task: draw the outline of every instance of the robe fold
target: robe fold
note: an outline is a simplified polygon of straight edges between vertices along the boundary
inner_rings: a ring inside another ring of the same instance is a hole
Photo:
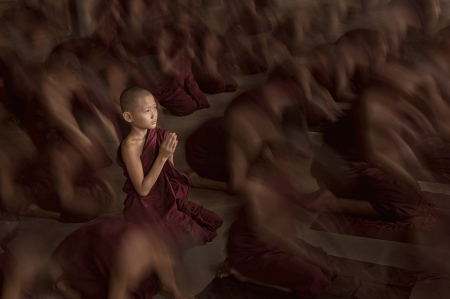
[[[179,249],[185,249],[200,245],[206,242],[211,242],[217,235],[216,230],[222,225],[223,221],[220,217],[213,212],[202,207],[193,202],[188,201],[188,196],[190,184],[187,176],[177,170],[170,160],[167,160],[159,176],[148,195],[144,196],[140,196],[136,191],[129,177],[125,164],[122,159],[121,152],[121,147],[120,145],[117,154],[117,162],[122,168],[127,179],[123,189],[127,196],[124,203],[125,207],[123,212],[125,221],[136,223],[141,223],[158,224],[168,231],[172,243]],[[160,128],[148,131],[141,158],[144,174],[147,175],[159,154],[159,146],[170,133],[165,130]]]
[[[55,250],[52,256],[59,265],[64,273],[64,279],[68,280],[72,287],[81,293],[82,298],[91,299],[106,299],[108,295],[109,278],[113,269],[117,263],[119,245],[122,237],[133,228],[133,224],[124,221],[110,220],[102,219],[86,224],[65,238]],[[159,291],[160,285],[155,275],[150,275],[136,288],[131,290],[130,299],[150,299]]]

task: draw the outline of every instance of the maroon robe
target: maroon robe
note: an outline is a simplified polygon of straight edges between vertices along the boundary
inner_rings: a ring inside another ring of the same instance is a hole
[[[186,142],[185,148],[186,160],[190,167],[202,177],[208,178],[217,181],[224,182],[228,182],[229,176],[227,164],[226,145],[225,119],[222,117],[209,120],[203,124],[195,131],[190,135]]]
[[[222,225],[223,220],[214,213],[188,200],[189,189],[190,185],[187,176],[177,170],[170,160],[167,160],[159,176],[148,195],[144,196],[140,196],[136,191],[128,175],[125,163],[123,162],[121,154],[121,147],[120,145],[117,154],[117,162],[122,168],[127,179],[123,189],[127,196],[124,203],[125,207],[123,212],[125,221],[140,223],[159,224],[170,232],[173,241],[179,249],[184,249],[196,246],[207,242],[211,242],[217,235],[216,230]],[[148,131],[141,158],[144,174],[147,175],[159,154],[159,146],[170,133],[166,130],[159,128]]]
[[[228,261],[231,267],[235,269],[243,276],[268,284],[292,289],[296,295],[302,298],[314,298],[323,294],[339,271],[332,258],[320,248],[315,247],[296,237],[295,229],[293,225],[284,229],[284,236],[294,242],[300,247],[304,249],[311,258],[328,270],[324,272],[317,266],[309,263],[298,257],[290,255],[283,249],[261,240],[254,228],[248,207],[244,207],[240,212],[238,218],[231,227],[227,245]],[[303,196],[293,187],[284,173],[270,165],[259,160],[250,172],[266,181],[266,185],[283,194],[281,201],[271,204],[274,213],[279,213],[279,217],[288,217],[292,210],[292,204],[304,204],[309,200]]]
[[[408,185],[395,177],[378,168],[372,167],[364,157],[361,137],[359,136],[357,120],[355,115],[355,111],[352,111],[353,115],[344,118],[333,124],[324,135],[324,148],[331,148],[332,152],[326,152],[322,149],[323,154],[319,154],[311,166],[311,174],[319,181],[320,181],[337,197],[369,201],[374,210],[384,218],[394,220],[408,218],[414,216],[417,212],[420,195]]]
[[[65,238],[55,250],[52,256],[60,266],[64,274],[64,278],[70,282],[72,288],[78,290],[81,294],[82,298],[91,299],[106,299],[108,295],[108,291],[109,279],[111,272],[115,266],[118,252],[118,246],[122,237],[133,228],[133,224],[121,221],[104,219],[92,222],[83,226]],[[160,287],[159,283],[155,275],[149,275],[137,288],[132,290],[129,299],[150,299],[159,291]]]

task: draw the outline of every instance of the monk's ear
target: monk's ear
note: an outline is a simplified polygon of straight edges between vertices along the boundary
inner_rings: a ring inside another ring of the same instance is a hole
[[[131,113],[126,111],[126,112],[123,113],[123,117],[125,121],[130,122],[132,122],[132,118]]]

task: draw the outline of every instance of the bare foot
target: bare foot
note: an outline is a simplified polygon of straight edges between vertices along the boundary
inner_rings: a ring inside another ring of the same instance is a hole
[[[230,274],[228,268],[226,264],[226,261],[225,261],[221,268],[217,271],[216,276],[218,278],[224,278],[229,277]]]
[[[58,290],[63,294],[65,298],[70,299],[81,299],[81,294],[77,291],[71,288],[68,281],[66,280],[58,280],[54,285],[54,289]]]
[[[39,217],[40,212],[44,211],[38,206],[38,205],[30,203],[30,204],[22,206],[18,212],[17,214],[20,216],[35,217]]]
[[[227,260],[225,260],[223,265],[218,271],[216,275],[216,277],[221,278],[225,278],[230,276],[231,275],[235,278],[241,282],[246,283],[251,283],[259,285],[266,287],[277,289],[284,292],[291,293],[292,289],[282,287],[273,285],[266,284],[246,277],[241,274],[235,269],[231,267],[229,265]]]
[[[323,190],[323,191],[319,190],[314,193],[315,197],[317,198],[313,198],[311,202],[306,206],[306,209],[316,212],[321,212],[329,210],[331,205],[335,202],[337,198],[334,195],[331,191],[327,190]]]
[[[191,170],[190,170],[186,172],[186,174],[192,187],[197,188],[199,188],[200,184],[199,183],[201,179],[201,178],[195,171]]]

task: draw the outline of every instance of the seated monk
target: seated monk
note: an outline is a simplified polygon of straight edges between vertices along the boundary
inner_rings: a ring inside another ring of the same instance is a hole
[[[132,297],[137,298],[152,298],[164,286],[177,299],[188,299],[179,290],[176,284],[173,269],[173,265],[170,251],[161,234],[157,229],[149,227],[140,228],[130,223],[116,220],[98,220],[83,226],[65,238],[55,250],[52,255],[54,262],[52,266],[52,274],[54,281],[54,289],[59,290],[66,298],[79,299],[119,299]]]
[[[284,111],[292,110],[293,114],[300,112],[307,117],[296,117],[306,122],[299,125],[305,130],[308,122],[327,119],[327,114],[306,100],[304,94],[293,79],[281,69],[277,69],[263,87],[249,91],[239,96],[231,102],[225,113],[225,118],[211,119],[199,127],[188,139],[186,143],[186,158],[193,171],[188,172],[189,179],[193,187],[234,192],[230,187],[231,174],[228,163],[233,163],[235,167],[236,183],[239,182],[240,176],[245,172],[245,168],[241,172],[239,167],[243,166],[249,161],[230,161],[230,153],[235,153],[236,159],[251,158],[258,147],[260,140],[281,138],[284,116]],[[230,139],[235,141],[228,145]],[[240,148],[242,143],[245,148]]]
[[[221,43],[217,36],[211,33],[209,33],[202,41],[203,43],[199,52],[194,58],[192,66],[194,77],[202,91],[209,94],[215,94],[225,92],[233,92],[237,90],[238,84],[231,75],[221,70],[219,63],[219,54],[221,50]]]
[[[421,113],[404,99],[404,94],[388,81],[374,78],[371,84],[358,99],[353,106],[349,116],[333,124],[324,136],[324,146],[319,152],[311,167],[311,171],[318,181],[319,185],[327,187],[338,199],[326,208],[331,211],[383,218],[393,220],[408,218],[416,214],[421,190],[417,181],[406,169],[410,167],[415,168],[425,177],[430,177],[406,141],[414,134],[404,119],[405,115],[411,118],[417,118]]]
[[[219,271],[217,276],[221,278],[231,275],[240,281],[246,283],[252,283],[286,292],[291,292],[301,298],[315,298],[327,292],[333,294],[330,285],[340,272],[332,258],[320,248],[311,245],[296,236],[296,230],[294,226],[294,205],[304,206],[310,200],[299,191],[285,167],[289,164],[289,155],[283,154],[273,150],[269,146],[253,164],[250,169],[246,182],[248,186],[247,191],[244,195],[245,203],[238,215],[238,219],[231,225],[227,246],[227,252],[228,256],[223,267]]]
[[[209,104],[206,97],[200,89],[192,73],[191,64],[189,57],[193,57],[194,53],[190,44],[190,36],[183,17],[175,22],[170,26],[165,27],[161,32],[157,44],[157,53],[155,67],[152,76],[146,79],[151,81],[152,86],[150,89],[159,103],[174,114],[180,116],[190,115],[197,110],[209,108]],[[152,69],[152,65],[143,66]]]
[[[144,55],[155,55],[157,52],[157,41],[161,30],[167,22],[168,17],[164,15],[166,9],[162,8],[160,1],[149,3],[142,0],[134,0],[130,1],[122,1],[124,10],[123,23],[118,29],[119,37],[127,52],[131,56],[138,57]]]
[[[336,47],[335,52],[341,59],[341,66],[336,66],[336,73],[335,77],[337,97],[340,98],[350,100],[354,99],[353,93],[357,95],[368,81],[369,77],[369,71],[371,67],[381,67],[386,61],[388,54],[397,55],[394,48],[389,47],[391,44],[385,34],[379,30],[365,29],[356,29],[346,33],[335,42]],[[349,87],[353,88],[349,92]]]
[[[302,75],[302,86],[311,84],[311,76],[322,87],[326,89],[334,99],[336,101],[352,101],[356,96],[351,87],[348,77],[349,68],[351,59],[348,55],[343,55],[338,59],[340,53],[338,48],[331,44],[328,44],[316,47],[298,59],[298,60],[302,66],[310,71],[310,76]]]
[[[90,43],[95,45],[91,50],[89,54],[92,61],[97,61],[104,65],[109,59],[115,59],[121,62],[129,62],[130,59],[119,38],[118,31],[118,26],[123,26],[123,22],[122,17],[123,13],[123,8],[119,0],[107,1],[109,0],[98,0],[81,3],[81,8],[83,12],[85,31],[85,36],[92,36],[93,38]]]
[[[227,2],[224,7],[224,11],[219,13],[218,18],[227,16],[227,20],[221,22],[223,35],[222,38],[224,45],[226,56],[230,65],[227,71],[232,72],[234,67],[238,68],[241,75],[250,75],[268,72],[269,66],[268,58],[270,54],[269,49],[269,41],[266,33],[272,30],[272,25],[265,12],[264,8],[268,6],[274,7],[272,1],[263,0],[259,1],[251,0],[246,0],[242,2],[236,1]]]
[[[37,260],[23,253],[17,256],[10,251],[7,244],[11,236],[4,236],[3,233],[4,226],[0,231],[0,294],[3,298],[20,299],[30,297],[31,292],[31,288],[39,272],[38,264]]]
[[[397,26],[398,31],[406,35],[416,34],[415,35],[424,33],[427,34],[434,33],[436,27],[438,26],[440,18],[440,0],[392,0],[386,6],[386,10],[392,13]]]
[[[90,129],[82,119],[94,119],[118,142],[115,129],[111,122],[90,102],[89,98],[81,88],[82,84],[81,66],[79,60],[74,54],[62,50],[51,53],[46,63],[47,76],[40,78],[40,88],[37,92],[37,100],[33,101],[27,109],[27,125],[28,133],[39,150],[49,161],[54,187],[64,209],[70,210],[74,212],[86,212],[74,197],[75,192],[72,183],[81,175],[97,182],[108,195],[114,200],[116,196],[114,191],[101,169],[109,166],[112,162],[104,151],[99,142],[94,139]]]
[[[177,143],[177,135],[157,127],[158,115],[154,98],[150,92],[141,88],[134,87],[125,90],[122,94],[120,100],[124,118],[132,127],[130,134],[124,139],[117,151],[117,162],[122,168],[127,179],[123,190],[127,195],[125,202],[124,215],[125,221],[137,223],[158,223],[170,232],[178,249],[187,249],[213,240],[217,235],[216,231],[222,224],[222,219],[214,213],[188,200],[189,187],[190,185],[187,176],[179,172],[173,164],[173,156]]]
[[[74,191],[74,199],[86,208],[82,211],[73,213],[62,206],[64,199],[60,200],[53,185],[50,169],[43,161],[39,161],[39,157],[27,135],[13,123],[1,129],[0,166],[0,211],[21,216],[44,218],[56,220],[66,223],[71,222],[86,222],[95,218],[104,213],[109,213],[114,207],[114,203],[111,198],[94,184],[78,176],[74,182],[70,182],[71,187]],[[60,166],[65,167],[68,163]]]
[[[450,125],[447,117],[450,112],[450,106],[449,102],[444,100],[441,92],[445,87],[439,89],[439,85],[446,85],[449,80],[438,83],[439,74],[435,74],[434,70],[419,62],[407,61],[397,61],[399,62],[388,64],[389,68],[396,67],[395,77],[402,79],[391,80],[387,68],[383,72],[383,76],[388,77],[391,82],[396,85],[398,89],[402,90],[410,96],[405,97],[409,103],[422,113],[422,118],[417,117],[408,119],[415,133],[410,142],[417,155],[429,169],[436,180],[441,183],[448,183],[450,179]],[[427,131],[422,129],[420,125],[425,122],[429,122],[429,126],[433,128]]]
[[[225,8],[228,13],[229,21],[233,26],[238,26],[248,35],[253,35],[270,32],[272,28],[272,25],[264,9],[267,5],[268,6],[273,3],[273,1],[267,0],[248,0],[240,1],[233,0],[225,2]]]

